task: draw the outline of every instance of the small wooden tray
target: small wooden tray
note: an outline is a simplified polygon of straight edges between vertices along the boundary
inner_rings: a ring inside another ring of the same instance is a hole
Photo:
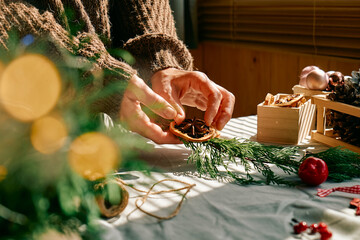
[[[352,151],[360,153],[360,147],[355,146],[340,140],[338,136],[334,135],[332,129],[326,129],[325,109],[330,109],[350,115],[360,118],[360,108],[346,104],[329,100],[323,96],[317,95],[312,97],[312,101],[317,107],[317,127],[315,131],[313,131],[311,135],[312,139],[333,147],[338,146],[342,146]]]

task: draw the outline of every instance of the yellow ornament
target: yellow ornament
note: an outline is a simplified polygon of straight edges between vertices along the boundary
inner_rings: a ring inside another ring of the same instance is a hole
[[[18,58],[13,61],[5,68],[0,80],[0,101],[4,108],[10,115],[19,120],[25,122],[32,121],[47,114],[56,104],[59,98],[61,91],[61,77],[54,63],[44,56],[39,54],[28,54]]]
[[[113,140],[101,133],[95,132],[89,132],[91,133],[86,133],[80,136],[73,141],[70,147],[69,154],[69,163],[72,169],[80,175],[86,179],[93,181],[98,179],[103,178],[109,173],[115,170],[120,163],[121,159],[116,145]]]
[[[32,125],[31,130],[31,142],[34,148],[40,152],[46,154],[50,154],[55,152],[61,148],[64,144],[67,136],[67,129],[64,122],[60,117],[50,116],[46,116],[36,120]]]

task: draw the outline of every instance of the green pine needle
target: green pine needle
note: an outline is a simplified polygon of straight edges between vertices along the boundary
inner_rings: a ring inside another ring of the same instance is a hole
[[[238,183],[243,184],[257,183],[294,185],[295,184],[279,176],[271,169],[270,165],[275,165],[284,172],[288,174],[296,173],[299,166],[299,162],[293,159],[298,149],[297,147],[288,147],[270,146],[250,141],[243,141],[243,142],[236,138],[228,140],[215,138],[205,142],[198,143],[183,141],[185,146],[193,151],[188,158],[188,163],[195,163],[195,164],[200,175],[207,175],[213,178],[217,178],[230,177]],[[243,165],[245,173],[234,171],[230,169],[230,164]],[[266,179],[258,180],[254,179],[251,173],[254,169],[263,175]],[[224,170],[220,170],[220,168],[224,168]]]

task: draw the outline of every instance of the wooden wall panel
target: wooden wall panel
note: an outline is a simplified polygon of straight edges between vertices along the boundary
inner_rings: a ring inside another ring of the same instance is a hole
[[[234,113],[234,117],[244,116],[256,114],[256,107],[258,103],[262,102],[268,92],[273,94],[280,93],[292,93],[292,87],[298,83],[301,70],[306,66],[311,65],[316,65],[326,71],[333,70],[341,71],[346,75],[350,75],[352,70],[356,70],[360,68],[360,60],[326,57],[291,53],[272,49],[261,49],[237,43],[217,42],[205,41],[200,44],[198,49],[191,50],[195,60],[195,66],[201,71],[205,72],[213,81],[231,91],[236,96],[236,101]]]

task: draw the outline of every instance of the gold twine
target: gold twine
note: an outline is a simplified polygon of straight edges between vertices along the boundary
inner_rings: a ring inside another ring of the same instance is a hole
[[[196,184],[190,184],[180,180],[172,179],[164,179],[157,182],[152,185],[148,191],[145,191],[134,187],[127,184],[122,180],[118,178],[116,178],[116,180],[125,185],[139,192],[145,193],[145,195],[139,197],[135,200],[135,204],[136,208],[127,215],[128,219],[130,215],[137,210],[139,210],[144,213],[160,220],[167,220],[172,218],[176,216],[179,212],[181,208],[183,201],[185,198],[187,194]],[[149,212],[142,209],[142,207],[145,203],[150,195],[156,195],[165,193],[176,192],[181,191],[187,189],[185,193],[183,194],[181,199],[177,206],[173,212],[167,216],[160,216]],[[185,187],[178,188],[174,189],[164,190],[153,192],[152,191],[155,186],[165,181],[176,182],[186,185]],[[139,201],[141,201],[140,205]]]
[[[100,195],[96,196],[96,201],[99,207],[101,215],[108,218],[114,217],[119,215],[125,209],[128,204],[129,194],[125,187],[126,186],[138,192],[145,193],[143,196],[139,196],[135,201],[136,208],[127,215],[127,219],[134,211],[139,210],[144,213],[160,220],[167,220],[172,218],[176,216],[179,212],[181,208],[183,202],[185,198],[188,193],[196,184],[190,184],[186,182],[180,180],[172,179],[164,179],[159,181],[155,183],[150,187],[148,191],[142,190],[132,186],[126,183],[118,177],[113,180],[107,181],[98,184],[94,186],[94,189],[104,188],[104,186],[110,182],[115,182],[121,189],[121,201],[119,204],[108,207],[106,206],[104,197]],[[142,207],[148,199],[150,195],[157,195],[165,193],[177,192],[186,189],[186,190],[177,206],[173,212],[167,216],[161,216],[145,211]],[[180,188],[164,190],[156,191],[153,192],[153,188],[157,185],[161,183],[166,181],[171,182],[176,182],[184,184],[185,186]],[[140,200],[142,202],[139,204]]]
[[[129,195],[127,190],[125,189],[124,184],[118,181],[110,180],[111,181],[107,181],[95,185],[94,188],[96,190],[100,188],[104,188],[104,186],[110,182],[115,182],[121,189],[121,193],[120,191],[121,197],[121,201],[119,204],[110,206],[111,207],[106,207],[105,200],[103,196],[99,195],[96,196],[96,201],[99,207],[100,212],[102,216],[109,218],[114,217],[118,215],[125,209],[128,204]]]

